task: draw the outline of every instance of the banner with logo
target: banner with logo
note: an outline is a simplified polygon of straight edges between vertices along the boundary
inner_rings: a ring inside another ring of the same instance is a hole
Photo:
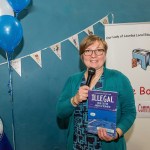
[[[137,113],[137,117],[150,117],[150,25],[149,21],[144,23],[135,23],[113,24],[106,24],[105,27],[105,39],[108,44],[108,49],[106,65],[109,68],[116,69],[120,71],[126,75],[129,79],[131,82],[134,92],[136,105]]]

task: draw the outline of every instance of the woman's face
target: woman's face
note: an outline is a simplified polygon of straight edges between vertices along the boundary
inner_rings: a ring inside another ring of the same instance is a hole
[[[103,51],[101,55],[97,55],[95,52],[95,50],[102,49],[104,49],[104,47],[102,43],[103,42],[97,41],[96,40],[93,44],[86,48],[86,50],[92,50],[92,54],[89,56],[85,55],[85,54],[84,52],[81,56],[83,61],[87,68],[91,68],[90,67],[97,69],[96,70],[102,69],[106,59],[106,54],[105,50],[104,53]]]

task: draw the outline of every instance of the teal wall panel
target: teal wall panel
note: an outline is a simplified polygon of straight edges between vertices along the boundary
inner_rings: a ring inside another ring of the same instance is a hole
[[[62,61],[49,49],[43,50],[42,52],[42,69],[34,62],[32,58],[28,57],[21,59],[22,65],[22,74],[21,78],[14,70],[13,73],[14,106],[13,104],[14,112],[16,146],[16,150],[65,150],[66,137],[67,133],[63,128],[64,123],[59,127],[57,123],[56,112],[55,108],[58,96],[60,93],[67,78],[72,74],[79,71],[83,68],[79,58],[78,51],[69,41],[62,42]],[[15,50],[13,59],[20,58],[64,40],[88,27],[96,22],[110,13],[114,13],[114,23],[141,22],[148,22],[150,19],[150,8],[149,10],[150,1],[146,0],[128,0],[124,1],[116,0],[111,1],[109,0],[93,0],[95,1],[87,0],[60,0],[33,0],[30,7],[26,8],[19,16],[19,21],[21,22],[23,29],[23,39],[19,46]],[[7,64],[0,65],[0,115],[3,119],[5,132],[12,145],[12,131],[11,127],[12,121],[11,111],[12,107],[9,94],[8,93],[8,86],[7,86],[9,79]],[[96,34],[104,37],[104,26],[99,23],[94,26],[95,35]],[[0,53],[0,63],[5,62],[6,61],[4,52],[1,48]],[[81,32],[79,35],[79,42],[86,34]]]

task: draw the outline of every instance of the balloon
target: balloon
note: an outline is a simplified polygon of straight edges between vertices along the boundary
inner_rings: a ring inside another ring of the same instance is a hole
[[[17,14],[29,5],[30,1],[31,0],[8,0],[9,4],[11,5],[13,9]]]
[[[8,2],[6,1],[8,0],[0,0],[0,16],[5,15],[9,15],[14,16],[14,12],[12,8]]]
[[[15,17],[8,15],[2,15],[4,16],[0,16],[0,46],[4,51],[9,52],[13,52],[15,47],[19,44],[22,38],[23,34],[23,32],[22,27],[20,23]]]

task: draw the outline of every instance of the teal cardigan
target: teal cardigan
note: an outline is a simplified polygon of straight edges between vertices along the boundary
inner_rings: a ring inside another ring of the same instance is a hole
[[[130,82],[127,77],[120,72],[116,70],[112,70],[105,68],[104,69],[104,83],[103,90],[110,91],[117,91],[119,96],[118,95],[117,108],[117,128],[119,128],[123,131],[123,135],[121,136],[117,142],[112,141],[110,142],[102,141],[102,150],[126,150],[126,143],[124,137],[124,135],[132,125],[133,124],[136,117],[136,111],[134,97],[133,90],[131,86]],[[74,113],[75,107],[71,104],[70,99],[76,94],[78,90],[85,71],[72,75],[67,81],[59,98],[56,108],[57,112],[57,116],[62,119],[68,119],[69,121],[68,129],[67,146],[67,150],[71,150],[73,149],[73,145],[74,119]]]

